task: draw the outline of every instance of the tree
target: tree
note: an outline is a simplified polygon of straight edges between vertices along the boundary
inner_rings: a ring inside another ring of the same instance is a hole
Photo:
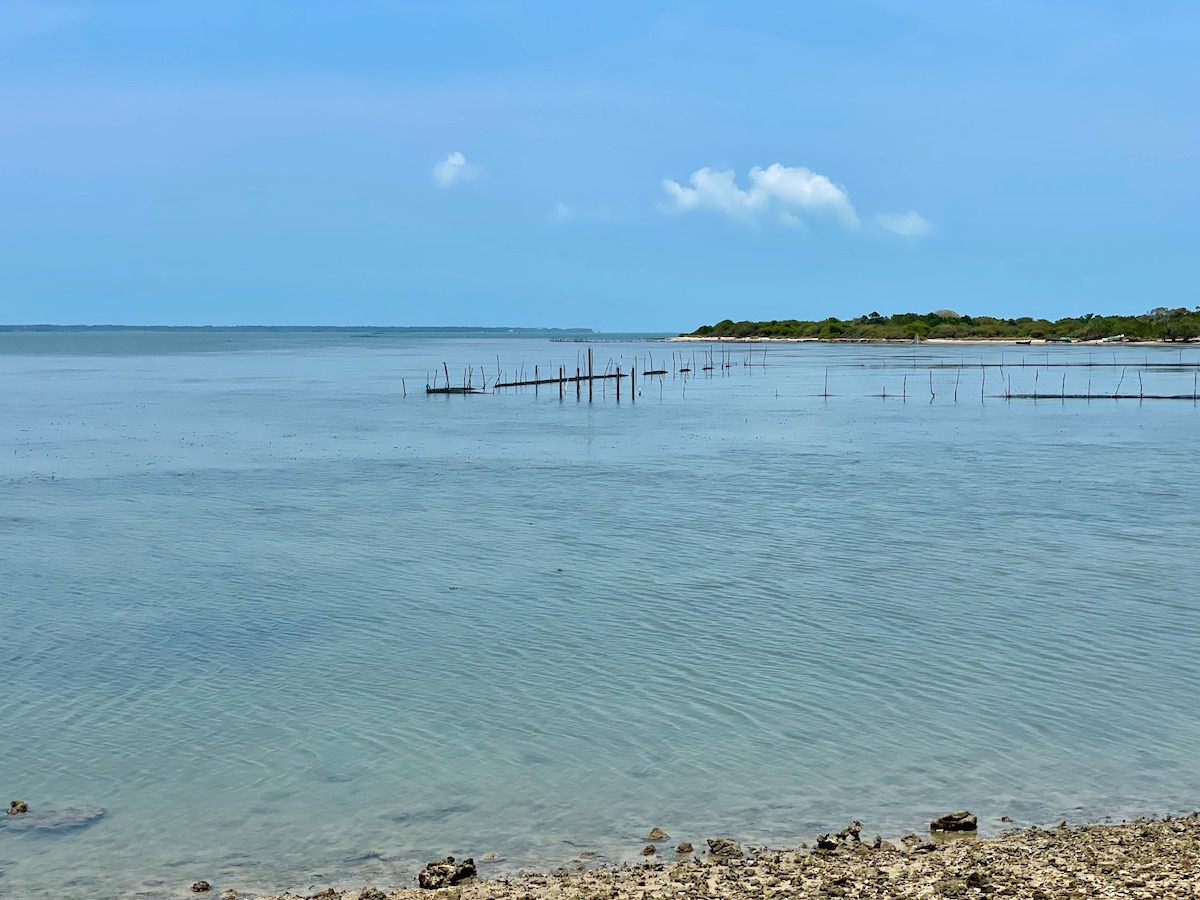
[[[905,327],[905,333],[909,336],[917,340],[924,339],[928,334],[930,330],[929,324],[922,320],[915,320],[908,323]]]

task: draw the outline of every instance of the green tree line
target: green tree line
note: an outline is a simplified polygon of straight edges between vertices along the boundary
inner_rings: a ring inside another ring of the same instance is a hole
[[[928,313],[900,313],[884,316],[876,312],[845,320],[834,317],[819,321],[783,320],[735,322],[729,319],[696,329],[690,336],[744,338],[804,338],[824,340],[911,340],[915,338],[1046,340],[1094,340],[1122,335],[1129,341],[1186,341],[1200,338],[1200,306],[1195,309],[1158,307],[1142,315],[1108,316],[1094,314],[1051,320],[1028,317],[1002,318],[987,316],[962,316],[947,310]]]

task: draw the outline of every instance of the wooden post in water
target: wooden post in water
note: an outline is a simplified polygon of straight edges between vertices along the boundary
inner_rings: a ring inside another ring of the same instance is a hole
[[[581,385],[582,381],[581,376],[581,369],[577,366],[576,384],[577,390],[577,401],[581,399]]]
[[[588,372],[589,394],[589,402],[592,402],[593,398],[593,355],[592,348],[588,347]]]
[[[406,392],[406,386],[404,378],[402,378],[402,389],[403,397],[406,397],[407,393]]]
[[[907,373],[904,373],[902,385],[902,402],[906,403],[906,393]]]
[[[619,404],[621,396],[621,367],[617,365],[616,372],[616,400]]]
[[[535,399],[538,395],[539,369],[539,365],[535,364],[535,377],[534,381],[535,391]]]
[[[561,365],[559,368],[559,395],[560,401],[563,400],[564,388],[564,369]]]
[[[827,366],[825,370],[824,382],[823,395],[824,399],[828,400],[828,381],[829,367]]]
[[[630,371],[630,377],[631,381],[630,386],[630,400],[631,402],[635,401],[636,395],[636,386],[635,382],[636,374],[636,357],[634,364]]]

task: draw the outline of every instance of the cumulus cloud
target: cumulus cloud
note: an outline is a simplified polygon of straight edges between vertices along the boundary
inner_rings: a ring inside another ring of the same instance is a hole
[[[845,188],[826,177],[803,166],[791,167],[776,163],[765,168],[755,167],[749,171],[750,186],[744,189],[738,186],[734,171],[714,171],[706,166],[691,174],[687,187],[671,179],[664,179],[662,183],[669,200],[660,207],[664,212],[675,213],[707,209],[716,211],[744,221],[754,221],[770,210],[776,210],[783,225],[799,225],[809,217],[833,218],[850,227],[857,226],[859,221]]]
[[[713,209],[736,218],[753,219],[766,206],[768,198],[762,191],[753,186],[750,190],[743,190],[737,186],[733,170],[715,172],[707,166],[694,172],[689,180],[690,188],[669,179],[664,179],[662,184],[670,199],[663,209],[669,212],[683,212],[700,209]]]
[[[467,161],[463,153],[455,151],[451,153],[443,160],[438,161],[432,168],[432,176],[436,185],[442,188],[449,188],[461,183],[475,179],[482,174],[482,168]]]
[[[895,214],[881,213],[874,218],[880,226],[901,236],[915,238],[930,234],[934,229],[934,225],[914,210],[910,210],[903,214]]]

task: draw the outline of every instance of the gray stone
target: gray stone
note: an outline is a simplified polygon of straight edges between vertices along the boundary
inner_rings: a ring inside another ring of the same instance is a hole
[[[861,843],[861,837],[862,823],[855,820],[852,824],[843,829],[835,835],[823,834],[817,837],[816,846],[818,850],[827,851],[834,851],[848,848]]]
[[[736,841],[726,838],[711,838],[706,840],[709,847],[709,857],[713,859],[741,859],[744,855],[741,847]]]
[[[420,887],[426,889],[438,889],[452,886],[475,876],[477,872],[473,859],[467,859],[457,864],[453,856],[447,856],[443,861],[430,863],[418,874],[418,882]]]
[[[930,822],[930,831],[955,832],[977,831],[977,818],[968,811],[962,811],[942,816]]]

